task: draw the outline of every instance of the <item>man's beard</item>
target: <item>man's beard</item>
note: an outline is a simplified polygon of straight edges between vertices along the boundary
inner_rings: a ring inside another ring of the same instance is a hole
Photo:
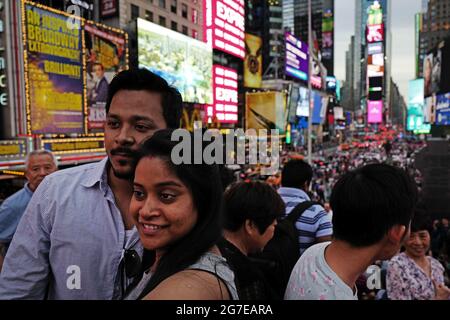
[[[134,170],[130,170],[125,172],[116,171],[112,165],[111,168],[115,177],[116,177],[119,179],[130,181],[133,181],[134,179]]]
[[[111,151],[111,155],[113,155],[123,153],[127,154],[132,157],[127,161],[119,161],[119,165],[125,166],[129,165],[131,168],[125,171],[116,170],[112,164],[111,162],[111,168],[113,172],[114,175],[118,178],[123,180],[132,181],[134,180],[134,173],[137,163],[137,159],[138,157],[136,152],[130,149],[126,148],[122,148],[118,148]]]

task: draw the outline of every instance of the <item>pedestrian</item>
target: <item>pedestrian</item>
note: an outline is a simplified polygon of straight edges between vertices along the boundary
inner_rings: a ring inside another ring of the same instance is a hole
[[[224,236],[219,243],[219,249],[230,264],[235,274],[235,280],[240,300],[270,300],[276,298],[276,294],[260,267],[250,259],[249,255],[261,252],[274,235],[275,227],[278,218],[284,215],[285,208],[282,199],[270,185],[262,182],[253,182],[247,183],[241,182],[232,185],[225,193],[225,219]]]
[[[450,289],[444,285],[444,268],[438,260],[426,254],[430,248],[430,233],[432,229],[432,224],[427,212],[423,210],[416,209],[411,225],[411,232],[404,244],[405,251],[400,253],[393,257],[389,263],[387,271],[387,282],[386,280],[388,298],[392,300],[450,300]]]
[[[144,69],[134,69],[121,72],[111,82],[106,106],[105,145],[107,156],[100,162],[59,171],[46,178],[35,192],[18,227],[5,260],[0,278],[0,299],[121,299],[128,284],[138,275],[129,273],[123,276],[125,272],[123,256],[126,250],[134,249],[139,253],[143,252],[138,234],[129,212],[129,205],[133,190],[133,178],[136,162],[136,154],[139,144],[159,129],[179,126],[182,103],[180,94],[163,79],[155,74]]]
[[[283,168],[281,178],[281,187],[278,191],[286,206],[286,216],[298,205],[306,201],[310,201],[311,199],[307,192],[310,188],[313,175],[313,171],[310,165],[304,161],[295,159],[289,161]],[[300,249],[300,254],[315,243],[330,241],[333,231],[331,218],[321,205],[312,205],[309,209],[305,210],[297,221],[296,226],[298,233]]]
[[[331,242],[321,243],[313,246],[303,253],[292,271],[284,299],[291,300],[357,300],[356,281],[375,261],[389,259],[399,251],[403,241],[409,234],[409,227],[417,199],[417,190],[412,180],[403,170],[384,164],[372,164],[345,174],[334,186],[330,202],[333,213],[333,238]]]
[[[57,169],[57,162],[55,157],[52,152],[45,150],[34,150],[27,154],[25,161],[25,175],[27,182],[24,187],[6,199],[5,200],[0,207],[0,245],[4,246],[4,254],[6,254],[8,248],[16,231],[17,227],[34,192],[46,176],[56,171]]]
[[[233,273],[218,249],[216,244],[221,235],[223,218],[222,213],[223,192],[218,165],[195,162],[193,152],[190,161],[174,164],[172,153],[179,142],[170,140],[174,130],[160,130],[143,144],[139,159],[136,167],[133,196],[130,203],[130,213],[138,229],[141,241],[147,254],[153,254],[154,258],[148,264],[143,266],[144,272],[142,278],[126,296],[127,300],[143,299],[172,300],[226,300],[238,298]],[[190,147],[195,143],[192,135]],[[197,144],[194,150],[199,150]]]

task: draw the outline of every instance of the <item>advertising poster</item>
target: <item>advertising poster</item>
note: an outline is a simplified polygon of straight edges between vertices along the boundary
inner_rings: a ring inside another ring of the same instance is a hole
[[[299,87],[299,91],[297,104],[296,115],[299,117],[309,117],[309,98],[308,89],[303,87]]]
[[[238,74],[236,69],[226,68],[220,65],[213,65],[213,96],[214,114],[217,120],[221,123],[236,123],[238,120]]]
[[[433,53],[431,53],[426,56],[425,57],[423,63],[424,86],[424,92],[425,96],[429,96],[433,93],[432,88],[432,82],[433,62]]]
[[[96,132],[103,131],[104,123],[106,119],[106,112],[105,108],[109,84],[116,74],[126,69],[128,64],[126,52],[127,48],[127,41],[125,33],[104,28],[92,24],[86,23],[84,27],[86,54],[86,76],[88,119],[88,128],[89,132]]]
[[[294,37],[291,33],[285,32],[286,50],[286,61],[285,74],[297,78],[301,80],[307,81],[308,77],[308,45]]]
[[[423,111],[424,121],[426,123],[434,124],[436,120],[436,97],[437,96],[433,95],[427,98],[426,97]]]
[[[436,125],[450,125],[450,93],[445,93],[447,94],[437,95],[436,98]]]
[[[204,38],[210,47],[232,55],[245,60],[245,5],[244,0],[203,0]]]
[[[313,106],[312,123],[315,124],[321,124],[325,117],[324,110],[326,114],[326,107],[324,104],[324,100],[321,95],[317,92],[313,90],[313,99],[314,103]]]
[[[138,45],[139,67],[146,68],[162,77],[171,85],[177,88],[181,94],[184,102],[207,104],[213,104],[212,77],[212,49],[205,43],[186,36],[182,34],[160,26],[142,19],[137,20],[138,32]]]
[[[25,52],[25,60],[27,100],[27,110],[30,116],[28,129],[28,133],[33,134],[52,133],[56,134],[73,133],[83,133],[83,87],[81,22],[77,21],[68,25],[66,16],[35,7],[24,1],[23,12],[23,28]]]
[[[383,115],[383,101],[368,101],[368,123],[373,123],[371,124],[378,123],[382,123]]]
[[[261,88],[262,82],[262,39],[259,37],[250,34],[246,34],[245,38],[246,56],[244,62],[244,87],[251,88]]]
[[[424,97],[424,79],[420,78],[418,79],[412,80],[409,82],[408,93],[407,116],[407,130],[412,131],[417,129],[424,121],[424,106],[425,102]]]
[[[246,129],[265,129],[269,130],[274,129],[278,129],[280,133],[284,133],[286,124],[285,119],[286,100],[285,93],[279,92],[259,92],[255,93],[246,93]]]

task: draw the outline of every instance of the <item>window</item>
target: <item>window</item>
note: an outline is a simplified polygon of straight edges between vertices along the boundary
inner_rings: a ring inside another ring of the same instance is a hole
[[[182,28],[182,33],[186,35],[188,35],[188,27],[184,26]]]
[[[197,9],[194,9],[193,7],[192,12],[192,22],[196,24],[198,24],[198,13]]]
[[[132,4],[131,7],[131,19],[134,20],[138,18],[139,16],[139,7],[135,5]]]
[[[171,29],[175,31],[177,31],[178,27],[177,29],[177,22],[173,21],[171,23]]]
[[[162,8],[166,8],[166,1],[164,0],[159,0],[159,6]]]
[[[145,13],[145,19],[149,21],[153,22],[153,12],[146,10]]]
[[[188,15],[188,8],[186,4],[182,4],[182,17],[187,19]]]
[[[177,0],[172,0],[171,7],[171,12],[176,14],[177,12]]]
[[[159,25],[164,26],[162,27],[166,27],[166,18],[162,16],[159,16]]]

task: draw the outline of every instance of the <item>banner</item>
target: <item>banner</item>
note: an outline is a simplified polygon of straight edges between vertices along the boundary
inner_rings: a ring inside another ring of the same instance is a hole
[[[246,129],[266,129],[268,130],[273,129],[280,129],[280,133],[284,133],[286,124],[285,120],[286,100],[286,94],[281,92],[259,92],[255,93],[246,93]]]
[[[86,71],[87,103],[88,109],[88,128],[89,132],[96,132],[103,131],[104,123],[106,119],[106,113],[105,106],[107,101],[107,97],[109,84],[115,75],[123,70],[127,69],[127,63],[126,50],[127,40],[124,32],[119,32],[88,23],[84,26],[85,37],[86,59],[87,66]]]
[[[24,44],[26,49],[25,54],[25,82],[27,97],[27,110],[30,117],[28,124],[28,133],[37,134],[52,133],[56,134],[71,133],[83,133],[83,89],[81,21],[76,19],[70,23],[67,16],[53,13],[30,5],[25,2],[24,9],[23,24]]]
[[[368,101],[368,123],[382,123],[383,115],[383,101]]]
[[[450,125],[450,93],[446,93],[448,94],[437,95],[436,98],[436,125]]]
[[[250,34],[246,34],[245,38],[246,56],[244,63],[244,87],[253,88],[261,88],[262,82],[262,39],[259,37]]]

